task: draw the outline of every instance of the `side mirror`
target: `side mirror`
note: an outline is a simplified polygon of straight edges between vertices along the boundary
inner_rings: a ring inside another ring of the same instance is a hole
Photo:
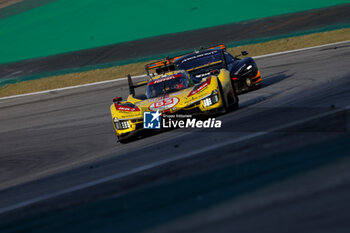
[[[118,104],[121,100],[122,102],[122,97],[115,97],[114,99],[113,97],[113,102],[116,103],[117,102]]]
[[[248,55],[248,52],[246,51],[241,51],[241,54],[244,56]]]

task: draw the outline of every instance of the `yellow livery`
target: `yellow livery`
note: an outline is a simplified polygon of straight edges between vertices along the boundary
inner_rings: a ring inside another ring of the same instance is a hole
[[[143,118],[144,112],[158,112],[162,114],[174,114],[181,113],[194,115],[198,114],[203,115],[209,113],[225,113],[229,108],[238,108],[238,98],[235,92],[229,71],[223,68],[223,69],[212,71],[210,75],[202,80],[200,83],[194,84],[191,80],[190,74],[183,70],[174,70],[165,63],[162,73],[154,76],[149,75],[147,81],[134,85],[130,76],[128,76],[129,88],[130,94],[125,102],[121,97],[114,98],[114,102],[110,108],[114,128],[119,141],[123,143],[127,141],[143,128]],[[145,94],[136,97],[134,87],[146,86]]]

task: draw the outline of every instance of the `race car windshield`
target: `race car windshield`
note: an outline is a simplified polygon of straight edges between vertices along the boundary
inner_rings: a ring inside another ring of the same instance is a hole
[[[153,98],[161,96],[170,93],[175,92],[188,87],[189,85],[189,81],[187,75],[184,73],[178,73],[174,75],[167,75],[162,77],[162,78],[154,80],[148,83],[146,93],[147,91],[147,97],[149,98]]]
[[[206,52],[207,53],[197,54],[186,58],[176,62],[177,63],[179,68],[181,69],[188,70],[198,67],[204,66],[213,63],[217,65],[221,65],[222,67],[222,64],[220,64],[214,63],[222,60],[221,52],[214,50],[214,51]],[[226,62],[230,63],[234,60],[233,57],[229,56],[227,52],[225,52]]]

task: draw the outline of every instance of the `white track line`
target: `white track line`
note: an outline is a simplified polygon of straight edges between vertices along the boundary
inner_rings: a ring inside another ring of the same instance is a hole
[[[126,80],[128,78],[124,77],[126,78],[122,78],[111,80],[97,82],[86,84],[73,86],[48,90],[30,93],[17,95],[9,96],[5,97],[1,97],[0,100],[10,99],[19,97],[23,97],[33,95],[44,94],[49,93],[53,91],[60,91],[78,88],[103,84],[108,83],[122,81]],[[263,58],[273,56],[286,54],[295,52],[308,50],[313,49],[320,48],[328,46],[343,44],[348,43],[350,42],[350,40],[346,40],[348,41],[345,41],[333,43],[322,45],[310,47],[299,49],[291,50],[282,52],[278,52],[259,56],[252,57],[255,59]],[[141,75],[137,76],[133,76],[133,78],[138,78],[147,77],[144,75]]]
[[[42,91],[29,93],[16,95],[4,97],[1,97],[0,100],[10,99],[12,98],[23,97],[32,95],[43,94],[49,93],[55,91],[61,91],[66,90],[79,88],[97,85],[115,82],[118,81],[123,81],[128,79],[125,76],[124,78],[120,78],[116,79],[103,81],[85,84],[60,88],[53,89]],[[145,75],[141,75],[137,76],[132,76],[132,78],[142,78],[147,76]]]
[[[350,40],[346,40],[348,41],[344,41],[332,43],[321,45],[315,46],[304,48],[291,50],[280,52],[279,52],[263,55],[252,57],[255,59],[267,57],[273,56],[286,54],[296,52],[308,50],[319,48],[330,46],[342,44],[349,43],[350,41]]]
[[[305,122],[310,121],[346,110],[350,109],[348,106],[344,109],[338,109],[330,112],[324,113],[304,119],[289,123],[282,126],[272,128],[268,131],[254,133],[238,138],[231,139],[227,141],[211,145],[170,158],[151,163],[140,167],[138,167],[122,173],[112,175],[92,181],[74,186],[69,188],[52,193],[33,198],[7,207],[0,208],[0,214],[1,214],[31,205],[36,203],[54,198],[66,194],[77,191],[97,185],[118,179],[161,166],[166,164],[172,162],[197,155],[207,151],[213,150],[236,143],[240,142],[261,136],[266,135],[273,132],[278,132],[285,128],[292,127],[301,124]]]

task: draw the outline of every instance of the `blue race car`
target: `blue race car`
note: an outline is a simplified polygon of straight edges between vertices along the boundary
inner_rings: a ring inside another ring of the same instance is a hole
[[[249,54],[245,51],[242,51],[240,55],[234,56],[226,51],[226,46],[222,44],[222,45],[215,46],[172,58],[168,58],[164,61],[167,63],[174,64],[174,69],[185,70],[191,75],[191,79],[194,84],[200,83],[202,79],[219,71],[223,66],[226,63],[228,71],[229,70],[233,85],[237,93],[247,92],[262,87],[262,81],[260,72],[253,58],[247,57],[242,59],[238,58],[241,55],[245,56]],[[157,70],[157,73],[165,72],[162,70]],[[224,63],[222,62],[223,56],[225,59]]]

